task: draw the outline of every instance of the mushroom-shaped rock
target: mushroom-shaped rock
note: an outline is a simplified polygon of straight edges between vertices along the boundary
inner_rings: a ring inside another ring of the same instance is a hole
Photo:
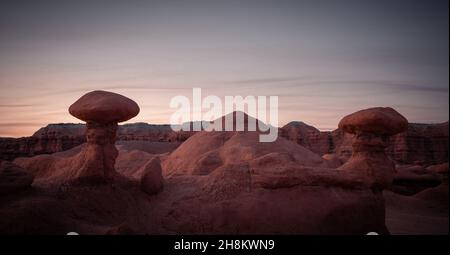
[[[373,187],[377,189],[381,190],[390,186],[392,182],[395,172],[395,165],[386,155],[385,150],[387,143],[388,137],[406,130],[408,122],[403,116],[393,109],[388,107],[379,107],[362,110],[344,117],[339,124],[339,128],[345,132],[350,133],[355,135],[352,142],[353,152],[351,158],[343,165],[338,169],[345,170],[351,170],[358,171],[370,177],[373,182]]]
[[[86,129],[87,145],[80,154],[84,163],[80,169],[73,175],[76,178],[90,176],[99,176],[107,178],[112,177],[116,172],[114,167],[118,152],[115,146],[117,127],[117,123],[131,119],[139,113],[139,107],[134,101],[124,96],[115,93],[104,91],[93,91],[84,95],[69,107],[69,111],[73,116],[87,122]]]
[[[161,163],[158,157],[152,159],[144,166],[144,171],[140,182],[141,190],[151,195],[156,194],[162,190],[163,186],[163,181]]]
[[[69,107],[70,114],[79,119],[87,122],[106,123],[116,123],[126,121],[136,116],[139,112],[139,106],[132,100],[122,95],[111,92],[98,90],[90,92],[84,95]]]
[[[33,182],[34,176],[26,171],[22,168],[10,162],[6,161],[0,161],[0,195],[23,190],[29,188]]]
[[[389,107],[375,107],[377,108],[372,108],[361,110],[349,115],[345,116],[339,123],[339,128],[345,132],[353,134],[364,133],[370,133],[389,136],[396,134],[403,131],[407,128],[408,122],[406,118],[393,109]]]

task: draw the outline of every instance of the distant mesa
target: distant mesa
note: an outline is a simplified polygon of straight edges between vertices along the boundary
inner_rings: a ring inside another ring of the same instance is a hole
[[[449,153],[448,146],[448,122],[437,124],[425,124],[409,123],[406,131],[389,137],[388,146],[385,153],[397,163],[408,164],[419,162],[426,164],[435,164],[447,162]],[[0,159],[13,160],[18,157],[28,157],[43,154],[49,154],[70,149],[86,142],[85,129],[86,125],[82,124],[51,124],[41,128],[30,137],[14,138],[0,138]],[[349,159],[352,153],[352,141],[354,134],[348,133],[339,128],[333,131],[321,131],[312,126],[300,121],[293,121],[280,128],[279,135],[312,151],[321,156],[325,154],[334,154],[344,163]],[[193,131],[174,132],[169,124],[128,123],[118,126],[116,140],[121,144],[138,141],[142,144],[153,142],[163,142],[173,149],[197,132]],[[191,122],[184,126],[192,126]]]

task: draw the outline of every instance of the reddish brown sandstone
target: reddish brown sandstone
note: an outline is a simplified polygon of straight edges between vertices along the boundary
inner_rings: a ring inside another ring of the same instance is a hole
[[[143,168],[144,168],[143,175],[140,181],[140,186],[143,191],[150,195],[152,195],[156,194],[162,190],[163,186],[163,181],[161,163],[158,157],[155,157],[146,164]]]
[[[117,123],[125,121],[134,117],[139,113],[139,107],[135,102],[128,98],[115,93],[104,91],[95,91],[87,93],[70,106],[69,111],[72,115],[82,120],[87,122],[86,133],[87,141],[87,145],[80,154],[83,164],[74,175],[75,178],[87,176],[99,176],[107,178],[112,177],[116,172],[114,168],[115,161],[118,155],[118,152],[115,146],[117,127]]]
[[[386,108],[378,107],[363,110],[356,112],[345,117],[339,122],[339,128],[347,132],[355,135],[352,142],[353,152],[352,157],[342,166],[338,169],[360,172],[365,175],[371,177],[373,183],[372,187],[380,190],[389,187],[392,182],[395,172],[395,165],[387,156],[385,152],[387,145],[388,137],[403,131],[407,128],[408,121],[400,114],[393,109],[388,107]]]
[[[6,161],[0,161],[0,194],[7,194],[19,191],[24,190],[30,187],[33,181],[34,176],[29,173],[22,168],[10,162]]]

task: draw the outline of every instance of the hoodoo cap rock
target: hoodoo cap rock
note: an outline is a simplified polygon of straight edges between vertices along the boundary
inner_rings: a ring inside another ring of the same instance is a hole
[[[126,121],[136,116],[140,110],[136,102],[124,96],[112,92],[97,90],[85,94],[69,107],[69,113],[75,117],[86,122],[109,123],[116,123]]]

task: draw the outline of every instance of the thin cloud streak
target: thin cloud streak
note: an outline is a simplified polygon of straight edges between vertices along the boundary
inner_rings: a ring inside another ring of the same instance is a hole
[[[309,85],[326,85],[330,84],[343,85],[349,84],[350,85],[357,85],[361,86],[361,85],[381,87],[399,90],[403,90],[431,92],[448,92],[450,88],[446,87],[441,87],[422,85],[414,84],[406,82],[393,81],[383,80],[317,80],[315,81],[308,81],[301,84],[288,84],[283,86],[288,87],[297,87],[300,85],[306,86]]]
[[[83,88],[68,90],[63,90],[51,92],[45,92],[41,94],[38,95],[41,96],[57,96],[70,94],[79,93],[85,93],[89,92],[93,90],[132,90],[153,91],[181,91],[190,90],[193,88],[184,88],[180,87],[174,88],[166,88],[162,87],[156,88],[152,88],[141,86],[109,86],[107,87],[97,87]]]
[[[283,87],[289,88],[292,87],[298,88],[319,85],[343,85],[374,86],[380,86],[387,89],[391,89],[409,91],[438,92],[437,93],[450,91],[448,87],[432,86],[425,84],[415,84],[415,82],[388,80],[364,80],[338,79],[334,80],[322,79],[310,79],[307,77],[274,77],[272,78],[267,78],[247,79],[224,82],[221,82],[225,84],[252,84],[255,86],[241,87],[238,88],[257,88],[270,86]],[[286,84],[286,82],[297,82],[293,83]]]
[[[20,122],[10,122],[8,123],[0,123],[0,127],[20,127],[33,126],[31,127],[38,126],[43,126],[48,125],[44,123],[40,123]]]
[[[270,78],[266,78],[248,79],[236,80],[224,82],[224,83],[229,84],[256,84],[275,83],[285,82],[294,81],[299,81],[307,79],[307,77],[274,77]]]
[[[35,107],[40,105],[34,104],[0,104],[0,108],[18,108],[31,107]]]

